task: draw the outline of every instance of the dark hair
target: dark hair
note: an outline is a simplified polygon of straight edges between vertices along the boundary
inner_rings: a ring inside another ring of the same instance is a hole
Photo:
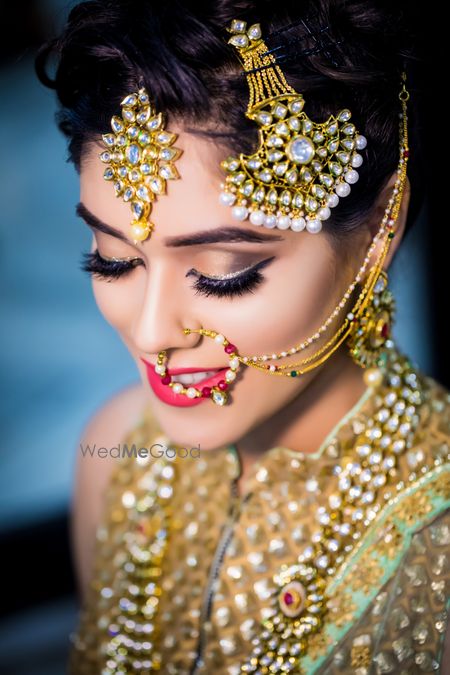
[[[421,201],[420,147],[415,105],[413,37],[405,12],[398,1],[368,0],[166,0],[159,2],[148,0],[89,0],[76,5],[71,11],[62,33],[42,47],[36,59],[36,69],[41,82],[56,90],[60,105],[57,117],[59,127],[69,140],[69,159],[79,171],[82,153],[87,143],[97,140],[109,129],[111,116],[119,112],[121,99],[140,84],[146,85],[158,109],[168,112],[170,119],[181,119],[185,127],[228,147],[231,152],[253,152],[257,145],[257,127],[245,115],[248,98],[247,83],[235,49],[227,43],[230,21],[237,18],[260,24],[269,47],[279,46],[285,57],[281,66],[289,83],[306,98],[305,110],[312,119],[322,121],[343,107],[351,109],[355,126],[369,139],[359,181],[335,211],[328,227],[335,236],[351,231],[369,216],[377,196],[397,167],[399,152],[400,73],[407,70],[411,98],[409,109],[411,157],[408,170],[412,193],[407,228],[415,216]],[[307,35],[308,29],[318,34],[322,28],[330,47],[320,48],[321,42]],[[47,69],[52,56],[57,62],[55,75],[52,80]]]

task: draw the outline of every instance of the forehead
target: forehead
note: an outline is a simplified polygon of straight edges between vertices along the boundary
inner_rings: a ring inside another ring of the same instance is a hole
[[[209,227],[216,226],[230,221],[230,210],[219,204],[218,198],[224,176],[219,164],[227,153],[209,140],[175,128],[173,131],[179,135],[174,145],[182,150],[182,155],[174,163],[181,178],[166,181],[166,193],[158,196],[153,203],[150,219],[155,225],[155,232],[158,227],[162,227],[174,235],[181,234],[188,229],[198,229],[202,223]],[[124,202],[122,197],[116,197],[112,183],[103,178],[105,167],[99,156],[106,148],[99,142],[90,144],[83,153],[80,170],[80,201],[101,220],[123,230],[128,236],[132,213],[129,203]]]
[[[155,223],[171,221],[170,229],[176,228],[175,213],[183,214],[185,226],[193,225],[200,215],[211,217],[220,207],[217,200],[220,189],[222,173],[219,165],[223,155],[215,145],[202,138],[174,129],[178,136],[175,145],[182,150],[182,155],[174,162],[181,178],[166,181],[166,194],[159,195],[153,203],[151,218]],[[80,170],[80,194],[81,200],[89,210],[108,223],[114,213],[115,224],[126,226],[132,219],[131,207],[120,197],[116,197],[111,183],[103,178],[105,167],[99,156],[105,149],[101,142],[97,144],[90,144],[83,155]]]

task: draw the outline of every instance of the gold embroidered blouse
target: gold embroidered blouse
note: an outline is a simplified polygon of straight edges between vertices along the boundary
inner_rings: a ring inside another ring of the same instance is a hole
[[[274,615],[274,574],[283,566],[296,562],[300,550],[314,537],[319,510],[336,490],[336,463],[345,456],[353,457],[361,429],[374,428],[383,404],[394,416],[400,410],[383,384],[378,390],[369,389],[327,437],[316,453],[308,455],[282,447],[271,448],[253,465],[244,496],[236,495],[236,482],[240,474],[240,458],[233,445],[193,456],[166,450],[176,449],[157,427],[150,410],[124,440],[129,452],[117,462],[106,496],[106,516],[97,531],[95,569],[70,654],[71,675],[99,675],[160,672],[172,675],[236,675],[241,672],[270,673],[393,673],[402,675],[437,671],[441,667],[450,583],[450,394],[434,380],[416,371],[424,395],[418,411],[420,421],[410,447],[405,449],[374,502],[372,519],[347,559],[333,577],[323,628],[310,636],[306,653],[284,668],[282,656],[241,670],[266,622]],[[148,570],[141,559],[151,607],[143,624],[137,621],[134,600],[139,592],[136,566],[129,561],[135,545],[132,534],[136,529],[146,537],[158,563]],[[121,628],[131,639],[142,638],[132,666],[121,664],[110,652],[111,640]],[[156,538],[167,543],[161,555]],[[133,445],[150,451],[132,454]],[[287,648],[277,645],[277,655]],[[162,514],[169,509],[170,521]]]

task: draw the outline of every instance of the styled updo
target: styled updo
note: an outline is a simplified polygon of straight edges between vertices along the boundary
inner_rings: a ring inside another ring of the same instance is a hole
[[[147,88],[157,108],[167,113],[169,121],[181,122],[187,131],[201,135],[227,148],[231,154],[255,151],[258,140],[256,125],[245,117],[248,98],[247,82],[235,50],[228,42],[227,26],[236,18],[260,24],[268,47],[283,55],[281,66],[290,85],[305,96],[305,112],[315,121],[322,121],[342,108],[350,108],[355,125],[369,140],[358,182],[323,228],[339,239],[359,226],[369,217],[377,196],[397,167],[399,151],[400,74],[406,69],[411,97],[409,109],[410,156],[408,175],[412,189],[407,229],[411,224],[421,203],[421,161],[415,98],[413,35],[401,3],[381,0],[166,0],[159,2],[148,0],[91,0],[79,3],[72,10],[60,35],[42,46],[36,60],[36,69],[41,82],[56,91],[60,105],[57,115],[58,126],[68,139],[68,158],[79,172],[83,153],[90,142],[99,140],[109,128],[112,115],[117,114],[122,98],[142,84]],[[57,62],[54,76],[48,73],[53,59]]]

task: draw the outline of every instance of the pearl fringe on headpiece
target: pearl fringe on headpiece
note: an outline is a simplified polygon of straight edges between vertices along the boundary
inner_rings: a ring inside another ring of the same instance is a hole
[[[345,108],[322,124],[314,122],[303,112],[304,100],[287,82],[273,55],[269,53],[262,38],[259,23],[247,28],[246,22],[234,19],[229,30],[232,34],[229,42],[238,49],[248,81],[250,95],[246,116],[259,125],[260,146],[252,156],[229,157],[220,164],[228,176],[221,186],[220,203],[231,207],[233,217],[241,222],[247,219],[254,225],[296,231],[321,232],[323,221],[328,219],[340,200],[350,194],[351,188],[359,179],[358,169],[364,161],[359,151],[367,146],[367,139],[356,131],[355,125],[350,122],[351,112]]]

